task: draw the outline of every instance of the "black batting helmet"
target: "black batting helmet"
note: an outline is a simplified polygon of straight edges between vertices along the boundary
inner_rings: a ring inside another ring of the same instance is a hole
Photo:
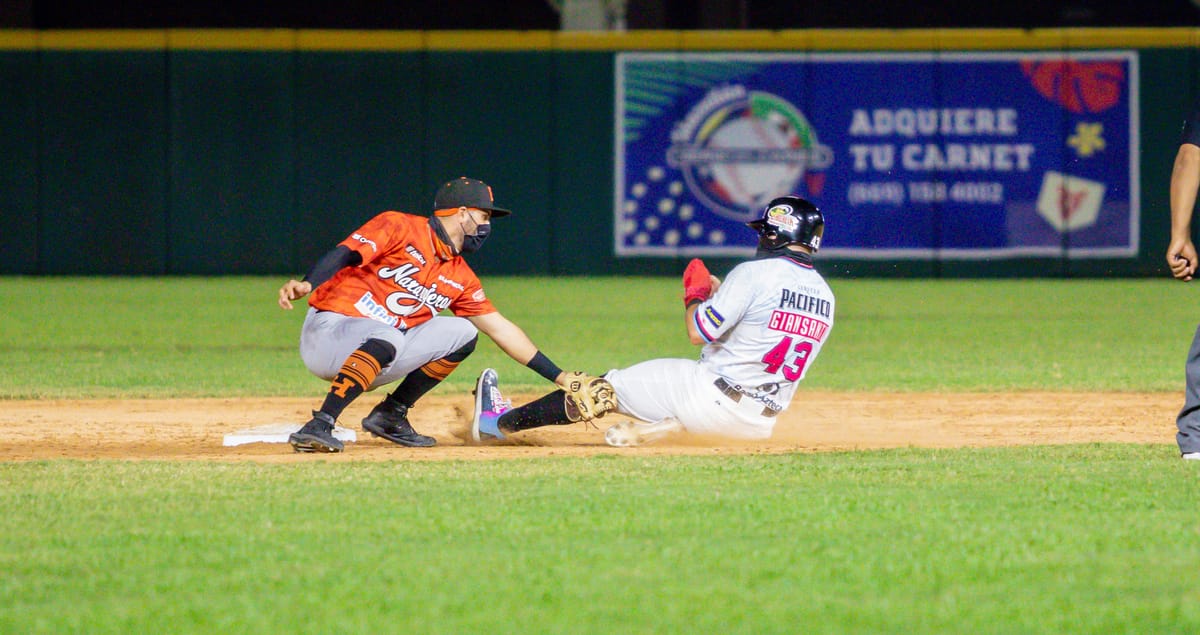
[[[815,253],[819,248],[824,229],[824,218],[820,210],[811,202],[795,196],[784,196],[773,199],[764,209],[762,218],[745,224],[759,234],[759,247],[768,250],[778,249],[793,244],[803,245]]]

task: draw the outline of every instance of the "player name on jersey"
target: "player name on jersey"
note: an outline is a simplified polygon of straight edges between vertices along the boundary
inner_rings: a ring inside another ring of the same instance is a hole
[[[830,328],[828,323],[809,317],[778,310],[774,310],[767,327],[773,330],[800,336],[818,341],[823,341]]]

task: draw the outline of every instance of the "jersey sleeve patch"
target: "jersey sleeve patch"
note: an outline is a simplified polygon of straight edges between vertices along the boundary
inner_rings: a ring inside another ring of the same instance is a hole
[[[703,312],[705,319],[715,328],[720,328],[724,322],[724,318],[713,306],[708,305]]]
[[[379,250],[378,246],[375,241],[357,232],[352,234],[349,241],[352,245],[356,241],[371,248],[372,252],[378,252]]]
[[[707,342],[711,342],[716,339],[715,330],[719,329],[720,325],[724,322],[724,318],[712,306],[706,306],[703,311],[697,310],[693,317],[695,325],[700,336]]]

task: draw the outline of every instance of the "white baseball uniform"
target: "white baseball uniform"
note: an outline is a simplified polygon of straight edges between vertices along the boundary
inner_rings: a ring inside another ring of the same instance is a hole
[[[608,372],[605,377],[613,384],[617,399],[617,411],[652,424],[674,418],[689,432],[752,439],[770,438],[778,414],[789,406],[797,386],[818,355],[834,324],[834,295],[825,280],[810,264],[788,257],[772,257],[740,263],[728,275],[713,297],[699,305],[694,316],[696,328],[707,342],[699,360],[656,359]]]

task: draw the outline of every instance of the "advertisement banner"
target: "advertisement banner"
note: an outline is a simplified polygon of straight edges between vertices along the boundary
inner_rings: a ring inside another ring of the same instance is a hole
[[[615,179],[615,252],[627,256],[742,256],[752,253],[756,237],[743,224],[757,217],[772,198],[792,193],[818,204],[828,219],[821,254],[854,258],[919,258],[978,259],[1028,256],[1135,257],[1138,243],[1138,64],[1134,51],[874,54],[624,53],[616,57]]]

